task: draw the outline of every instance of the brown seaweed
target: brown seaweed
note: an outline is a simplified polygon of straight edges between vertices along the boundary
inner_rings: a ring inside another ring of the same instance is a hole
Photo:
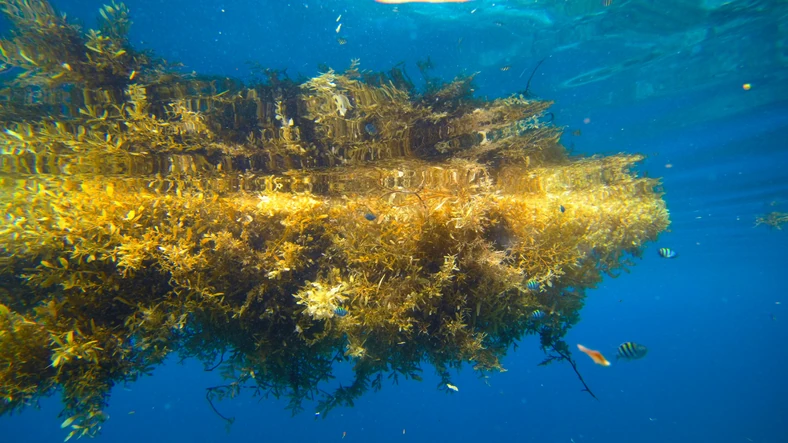
[[[171,354],[197,358],[220,371],[229,383],[207,391],[209,402],[236,395],[242,389],[288,398],[294,412],[313,399],[322,411],[349,404],[370,389],[380,389],[382,377],[419,379],[423,363],[433,365],[447,385],[450,370],[470,361],[478,371],[499,370],[508,349],[525,335],[540,334],[545,352],[559,352],[565,331],[578,322],[586,291],[598,284],[604,274],[620,270],[670,223],[656,179],[639,177],[633,170],[641,155],[571,158],[559,141],[561,130],[543,120],[549,103],[521,95],[489,101],[469,98],[471,79],[459,79],[418,95],[399,67],[386,74],[362,74],[356,61],[343,74],[330,70],[299,84],[277,73],[272,80],[248,86],[233,80],[178,74],[161,61],[131,49],[126,34],[130,22],[127,7],[114,3],[101,9],[101,29],[82,31],[41,0],[3,0],[0,6],[15,28],[10,38],[0,41],[2,61],[25,71],[0,97],[4,108],[23,112],[0,111],[0,203],[5,214],[0,239],[0,414],[19,410],[60,388],[71,436],[95,435],[103,422],[111,388],[145,374]],[[324,388],[336,360],[354,361],[355,382],[328,393]],[[529,315],[538,308],[548,314],[536,323]]]

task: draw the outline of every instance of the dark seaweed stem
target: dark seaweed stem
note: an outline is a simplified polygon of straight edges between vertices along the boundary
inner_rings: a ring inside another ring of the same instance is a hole
[[[226,396],[234,397],[240,388],[235,382],[230,384],[206,388],[206,399],[216,415],[226,422],[228,429],[234,423],[235,417],[227,417],[220,413],[213,403],[214,398],[220,400]]]
[[[523,95],[527,97],[531,94],[530,91],[530,85],[533,78],[541,65],[546,59],[547,58],[543,58],[543,59],[539,61],[533,70],[527,82],[525,90],[523,94]]]
[[[553,346],[551,350],[555,352],[561,357],[549,356],[555,359],[561,359],[565,360],[569,363],[579,379],[584,386],[584,388],[582,391],[588,392],[593,398],[599,401],[598,397],[592,392],[580,373],[577,368],[576,363],[566,351],[566,353],[560,350]]]
[[[216,363],[213,367],[207,368],[207,366],[204,370],[207,372],[210,372],[214,370],[220,366],[224,361],[225,350],[224,352],[223,350],[221,356],[220,354],[220,359],[218,363]]]
[[[234,422],[234,418],[230,418],[226,417],[219,412],[213,403],[213,390],[218,387],[207,388],[206,397],[209,404],[215,413],[229,424],[231,424]]]

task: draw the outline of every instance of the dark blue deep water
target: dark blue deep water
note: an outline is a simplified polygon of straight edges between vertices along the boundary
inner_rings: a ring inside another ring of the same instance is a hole
[[[568,364],[536,365],[543,359],[536,337],[529,336],[502,361],[507,371],[481,380],[469,366],[453,377],[460,391],[450,395],[435,389],[440,379],[426,366],[423,381],[399,381],[317,421],[310,410],[291,418],[284,400],[254,398],[250,394],[216,403],[223,415],[236,417],[230,432],[205,401],[205,388],[222,383],[218,374],[204,371],[201,362],[173,358],[136,383],[113,389],[107,420],[97,442],[540,442],[611,443],[648,442],[788,442],[788,289],[788,230],[755,225],[756,217],[773,211],[788,212],[788,2],[775,0],[614,0],[606,7],[601,0],[478,0],[465,3],[385,5],[371,0],[161,0],[128,0],[133,17],[132,44],[183,64],[185,70],[250,79],[250,62],[286,71],[292,77],[317,75],[319,63],[343,70],[357,57],[365,70],[385,70],[402,61],[414,81],[421,82],[415,62],[430,57],[436,75],[446,79],[476,72],[477,95],[495,98],[523,90],[537,62],[544,60],[531,81],[530,91],[554,102],[555,123],[566,127],[562,142],[579,154],[644,153],[643,173],[662,178],[672,224],[628,272],[589,291],[581,322],[565,337],[572,347],[579,342],[612,356],[620,342],[633,341],[649,346],[646,358],[602,368],[580,354],[577,366],[600,400],[587,396]],[[60,398],[56,395],[18,414],[0,418],[0,442],[62,442]],[[54,6],[89,27],[94,23],[102,0],[55,0]],[[673,261],[659,258],[657,248],[669,247],[680,253]],[[350,380],[351,369],[348,363],[338,371]]]

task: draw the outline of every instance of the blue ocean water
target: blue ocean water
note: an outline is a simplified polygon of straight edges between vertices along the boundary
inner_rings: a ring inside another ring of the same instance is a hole
[[[528,337],[502,361],[507,371],[481,379],[467,366],[453,378],[460,391],[448,394],[434,388],[440,380],[425,364],[424,381],[401,381],[318,420],[308,411],[291,418],[284,401],[247,396],[215,403],[223,415],[236,417],[230,433],[205,400],[205,388],[222,383],[217,373],[204,371],[201,362],[172,359],[138,382],[114,389],[99,442],[334,441],[380,442],[469,441],[582,442],[788,442],[788,382],[783,378],[788,361],[788,293],[783,282],[788,266],[788,231],[755,225],[756,217],[773,211],[788,212],[788,3],[775,1],[611,1],[478,1],[464,3],[387,5],[369,1],[200,0],[126,1],[133,14],[132,43],[197,72],[251,79],[250,62],[287,71],[291,77],[316,75],[320,63],[342,70],[357,57],[363,69],[385,70],[402,61],[413,79],[420,81],[416,63],[429,57],[435,68],[431,74],[445,79],[477,72],[477,95],[493,98],[524,90],[535,65],[545,59],[531,80],[530,92],[554,102],[555,123],[567,127],[562,143],[581,154],[642,153],[648,156],[640,169],[653,177],[662,177],[672,225],[628,272],[589,291],[581,322],[566,336],[568,344],[582,343],[613,357],[620,342],[633,341],[649,346],[647,358],[600,367],[580,354],[577,367],[600,400],[589,397],[567,363],[538,367],[543,358],[536,338]],[[60,398],[56,395],[17,415],[0,418],[0,441],[62,442]],[[60,10],[90,27],[103,1],[65,0],[52,2]],[[680,254],[670,261],[658,257],[658,247],[670,247]],[[351,366],[345,363],[338,371],[351,381]]]

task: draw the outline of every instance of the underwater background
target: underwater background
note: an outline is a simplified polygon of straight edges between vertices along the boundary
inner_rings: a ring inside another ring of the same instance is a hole
[[[580,342],[613,358],[618,344],[631,340],[649,347],[646,358],[601,367],[579,354],[577,367],[600,401],[586,394],[566,362],[538,368],[543,358],[536,337],[528,336],[501,361],[508,371],[480,379],[469,366],[452,378],[459,391],[447,394],[434,388],[441,380],[425,364],[422,382],[401,380],[360,398],[353,408],[339,408],[319,420],[308,410],[292,418],[283,400],[257,398],[247,394],[215,404],[222,414],[236,418],[229,432],[205,400],[205,388],[221,383],[218,373],[206,372],[200,362],[172,357],[149,377],[113,389],[106,422],[96,442],[335,441],[390,442],[398,441],[673,442],[787,442],[788,384],[784,377],[788,359],[788,292],[784,281],[788,264],[788,232],[755,221],[768,213],[788,211],[788,7],[785,1],[477,1],[442,4],[382,4],[371,1],[159,1],[131,0],[126,3],[132,13],[131,44],[184,64],[183,70],[249,79],[253,63],[284,70],[292,77],[317,75],[320,63],[342,70],[358,57],[362,69],[384,70],[401,63],[419,86],[417,63],[429,58],[435,75],[447,81],[456,75],[476,73],[476,95],[494,98],[524,90],[531,73],[530,93],[551,101],[556,125],[567,127],[561,142],[577,154],[643,153],[642,173],[662,178],[672,224],[626,274],[605,280],[588,294],[581,321],[565,337],[571,347]],[[0,441],[62,442],[59,398],[53,396],[18,414],[0,418]],[[52,5],[90,28],[103,1],[59,0]],[[351,379],[351,363],[340,363],[336,383]],[[657,254],[658,247],[675,249],[679,256],[668,261]]]

